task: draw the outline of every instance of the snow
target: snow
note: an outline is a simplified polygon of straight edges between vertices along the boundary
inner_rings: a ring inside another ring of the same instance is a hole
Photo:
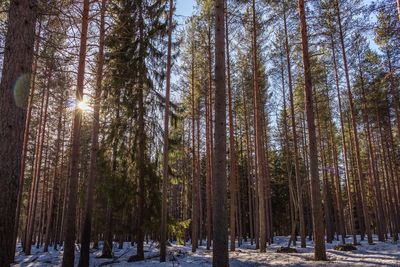
[[[326,244],[328,261],[324,262],[313,260],[313,245],[312,241],[307,241],[307,248],[299,248],[300,242],[298,242],[297,247],[298,253],[292,253],[288,254],[276,253],[277,249],[282,246],[286,246],[289,237],[274,237],[275,244],[268,246],[266,253],[259,253],[251,243],[245,243],[234,252],[230,252],[230,266],[234,267],[251,266],[344,266],[362,266],[366,267],[379,266],[400,266],[400,243],[394,243],[390,241],[384,242],[379,242],[374,236],[374,244],[370,245],[365,241],[361,241],[361,245],[357,246],[357,250],[347,252],[339,251],[335,251],[334,247],[340,243],[336,240],[331,244]],[[194,253],[191,252],[190,244],[183,246],[173,244],[167,248],[168,252],[167,262],[163,263],[159,263],[157,243],[150,242],[145,245],[145,261],[128,263],[128,258],[136,253],[136,248],[129,243],[124,243],[123,249],[119,249],[116,243],[114,247],[114,259],[100,259],[101,250],[92,251],[91,256],[91,262],[90,266],[130,267],[137,266],[160,266],[167,267],[211,266],[212,258],[212,251],[207,250],[203,245]],[[32,247],[32,255],[26,256],[21,251],[21,247],[17,245],[16,264],[12,266],[30,267],[61,266],[62,256],[62,251],[56,251],[49,247],[49,252],[43,254],[43,248]],[[76,265],[80,253],[76,253]],[[350,237],[346,241],[351,244]]]

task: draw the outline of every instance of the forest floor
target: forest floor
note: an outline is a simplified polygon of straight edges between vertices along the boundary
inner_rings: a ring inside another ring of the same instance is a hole
[[[334,247],[340,243],[336,240],[331,244],[326,244],[328,261],[324,262],[319,262],[313,261],[313,242],[307,241],[307,248],[299,248],[300,242],[297,242],[297,253],[277,253],[276,250],[282,246],[286,246],[288,241],[288,237],[274,237],[275,244],[268,246],[266,253],[259,253],[251,243],[245,243],[234,252],[230,252],[230,266],[234,267],[247,266],[362,266],[366,267],[375,266],[383,267],[384,266],[400,266],[400,243],[384,242],[378,242],[374,236],[374,245],[368,245],[366,241],[361,241],[361,245],[357,246],[357,250],[347,252],[334,250]],[[190,245],[182,246],[173,244],[167,248],[168,252],[167,262],[162,264],[159,263],[157,243],[150,242],[145,245],[145,261],[128,263],[128,258],[136,253],[136,248],[130,245],[130,243],[124,243],[124,249],[114,248],[114,259],[100,259],[101,250],[92,251],[91,256],[91,262],[90,266],[108,266],[112,267],[137,266],[180,266],[184,267],[195,266],[211,266],[212,259],[212,255],[211,251],[206,250],[204,246],[200,246],[196,253],[192,253]],[[25,256],[21,251],[21,247],[17,246],[16,263],[14,266],[28,267],[55,266],[61,266],[62,256],[62,251],[51,250],[47,253],[43,253],[42,247],[38,249],[34,248],[31,256]],[[346,242],[351,243],[351,238],[349,237]],[[76,253],[77,258],[80,253]]]

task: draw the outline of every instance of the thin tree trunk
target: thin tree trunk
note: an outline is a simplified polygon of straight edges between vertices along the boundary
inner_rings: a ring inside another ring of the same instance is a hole
[[[211,27],[209,27],[208,32],[208,88],[206,97],[208,100],[206,104],[206,113],[209,115],[206,115],[206,133],[207,131],[206,140],[206,144],[208,151],[206,156],[207,158],[206,198],[206,202],[207,230],[206,228],[207,236],[207,249],[210,249],[211,245],[212,237],[212,175],[213,149],[213,145],[212,110],[212,64],[211,41]]]
[[[342,102],[340,93],[339,80],[338,71],[335,52],[335,46],[333,37],[331,34],[331,44],[333,63],[335,78],[336,89],[338,101],[338,105],[340,117],[340,125],[342,142],[343,150],[343,155],[345,163],[344,168],[345,166],[345,177],[347,189],[348,198],[350,213],[349,212],[350,218],[350,224],[352,229],[351,230],[353,237],[353,244],[356,245],[357,243],[357,239],[355,231],[355,223],[353,215],[353,208],[354,206],[351,195],[350,179],[348,161],[347,154],[346,135],[345,137],[344,121],[342,109]]]
[[[172,31],[173,7],[173,0],[169,0],[169,5],[168,30],[168,42],[167,59],[166,82],[166,93],[165,102],[166,102],[164,118],[164,133],[163,156],[163,171],[162,194],[162,212],[161,225],[160,248],[160,262],[166,262],[166,250],[167,228],[167,190],[169,181],[168,174],[168,167],[169,161],[168,157],[169,133],[169,124],[170,102],[170,86],[171,70],[172,36]]]
[[[53,226],[52,221],[54,212],[55,192],[56,181],[58,178],[59,174],[58,170],[60,147],[61,149],[61,133],[63,129],[62,127],[63,107],[64,101],[62,97],[61,96],[59,107],[59,114],[57,130],[56,149],[54,163],[54,172],[51,179],[51,188],[50,201],[48,207],[48,212],[46,220],[46,227],[45,238],[44,252],[48,252],[48,248],[50,241],[50,236],[51,230]]]
[[[198,190],[198,184],[197,161],[196,147],[195,136],[195,78],[195,61],[194,63],[195,57],[195,48],[193,42],[192,47],[192,51],[191,82],[191,100],[192,110],[191,114],[192,118],[192,229],[191,236],[192,248],[192,252],[196,251],[198,244],[198,230],[199,212],[197,208]]]
[[[298,155],[298,151],[297,136],[295,115],[294,104],[293,92],[292,79],[291,69],[290,50],[288,38],[287,27],[286,10],[284,10],[284,20],[285,42],[287,67],[290,105],[290,109],[292,130],[294,151],[295,172],[295,176],[297,193],[298,213],[299,219],[299,228],[301,243],[301,247],[304,248],[306,247],[306,239],[304,218],[303,197],[303,183],[302,178],[300,175],[300,169]]]
[[[89,175],[86,188],[85,204],[80,236],[81,238],[81,250],[78,267],[89,267],[89,256],[92,222],[92,213],[97,173],[97,153],[99,145],[98,144],[100,122],[99,124],[100,116],[100,104],[102,92],[103,69],[104,61],[104,50],[105,28],[105,17],[107,0],[101,0],[100,21],[100,26],[99,30],[100,34],[99,39],[99,49],[97,57],[96,84],[95,95],[95,99],[93,111],[93,123],[91,137],[90,162],[89,171]]]
[[[75,108],[72,129],[72,142],[71,161],[68,192],[68,202],[66,214],[65,234],[64,241],[65,239],[62,267],[73,267],[75,258],[74,254],[75,246],[76,218],[77,193],[79,170],[79,162],[81,126],[83,111],[76,109]],[[87,39],[89,16],[89,7],[90,5],[89,0],[84,0],[83,4],[82,19],[80,42],[79,62],[77,78],[76,99],[79,102],[83,100],[83,93],[85,70],[86,57]]]
[[[299,0],[298,5],[300,21],[300,26],[302,42],[303,66],[304,67],[305,93],[306,110],[307,118],[308,134],[309,138],[308,143],[310,154],[309,152],[310,170],[311,192],[312,215],[314,230],[315,249],[314,252],[315,260],[326,260],[326,256],[324,234],[324,227],[321,203],[320,182],[318,172],[318,156],[317,141],[315,129],[313,94],[312,83],[311,68],[309,54],[306,17],[305,12],[304,0]]]
[[[34,172],[32,182],[31,198],[30,213],[28,214],[27,235],[25,242],[25,250],[24,250],[27,255],[30,255],[31,251],[31,244],[34,231],[35,223],[35,219],[37,203],[37,199],[39,191],[40,180],[42,160],[43,150],[47,121],[48,113],[47,114],[50,91],[53,64],[50,64],[47,75],[47,83],[42,101],[45,100],[41,112],[41,118],[39,121],[39,132],[37,146],[37,153],[35,157],[35,161]]]
[[[340,10],[339,5],[339,0],[335,0],[337,16],[339,27],[339,31],[343,61],[345,73],[347,92],[349,100],[350,113],[351,117],[352,128],[354,135],[354,140],[357,170],[357,175],[360,185],[361,196],[362,202],[362,207],[364,215],[365,228],[368,239],[368,243],[370,244],[373,242],[372,237],[370,226],[369,214],[367,197],[366,190],[366,182],[363,174],[359,143],[357,126],[355,110],[354,109],[353,98],[351,90],[347,59],[345,48],[343,33],[341,22]]]
[[[256,9],[255,0],[252,0],[252,20],[253,24],[252,35],[252,43],[253,65],[253,79],[254,101],[254,118],[255,122],[256,154],[257,162],[258,190],[259,200],[258,202],[259,224],[260,252],[266,252],[266,238],[267,234],[266,223],[266,204],[264,200],[265,190],[265,180],[266,176],[265,171],[265,155],[263,137],[262,109],[261,104],[262,103],[259,85],[258,76],[259,68],[258,70],[257,38]]]
[[[235,251],[235,247],[236,231],[235,222],[237,210],[237,173],[236,156],[236,152],[234,132],[233,111],[232,96],[232,92],[230,70],[230,61],[229,40],[228,17],[228,11],[226,6],[225,17],[225,33],[227,72],[228,99],[229,123],[229,140],[230,170],[229,174],[230,178],[229,184],[230,198],[230,221],[229,225],[230,231],[230,251]]]

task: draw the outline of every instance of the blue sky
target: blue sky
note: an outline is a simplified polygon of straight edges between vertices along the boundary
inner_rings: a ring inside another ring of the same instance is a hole
[[[191,15],[193,10],[193,6],[195,5],[195,0],[176,0],[176,15],[179,16],[189,16]]]

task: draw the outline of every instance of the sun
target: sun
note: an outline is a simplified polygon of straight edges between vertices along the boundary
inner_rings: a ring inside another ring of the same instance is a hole
[[[79,109],[82,111],[90,111],[91,109],[89,105],[87,103],[85,99],[83,100],[78,102],[77,107]]]

